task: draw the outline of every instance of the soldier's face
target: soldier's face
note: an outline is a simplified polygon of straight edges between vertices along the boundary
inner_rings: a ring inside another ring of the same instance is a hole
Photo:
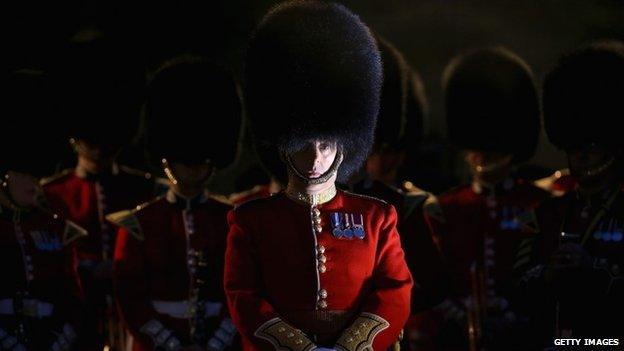
[[[310,140],[302,149],[290,155],[291,160],[293,165],[300,173],[309,178],[317,178],[321,176],[331,168],[337,153],[337,144],[333,142],[321,140]]]
[[[7,173],[8,177],[7,182],[8,191],[13,201],[20,207],[34,207],[37,203],[42,193],[42,191],[37,178],[33,176],[18,172],[10,171]]]

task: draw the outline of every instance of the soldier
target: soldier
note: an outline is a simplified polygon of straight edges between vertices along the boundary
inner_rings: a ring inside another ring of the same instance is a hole
[[[118,302],[123,317],[134,338],[134,350],[151,350],[155,348],[166,350],[218,350],[231,349],[236,332],[227,312],[223,290],[223,269],[227,229],[226,216],[231,207],[212,196],[205,190],[207,181],[218,167],[225,167],[234,160],[241,119],[241,106],[236,85],[232,77],[221,68],[198,59],[187,59],[166,64],[150,83],[146,111],[147,143],[152,155],[161,159],[163,169],[170,183],[170,189],[166,195],[134,209],[109,215],[108,219],[120,227],[114,263],[114,280]],[[204,120],[212,130],[205,130],[199,122]]]
[[[0,141],[0,172],[2,179],[0,190],[0,263],[3,281],[0,287],[0,350],[68,350],[74,346],[80,323],[81,292],[74,264],[75,260],[71,243],[87,233],[83,229],[42,207],[42,192],[38,182],[39,177],[53,171],[59,148],[55,148],[55,134],[49,133],[53,124],[53,112],[44,76],[40,73],[23,71],[11,74],[6,92],[7,98],[2,120],[4,134]]]
[[[246,58],[245,79],[245,95],[256,147],[263,149],[263,162],[275,174],[288,173],[286,190],[274,196],[245,203],[229,214],[230,229],[226,254],[225,289],[232,318],[243,337],[245,350],[355,350],[365,349],[386,350],[394,344],[408,316],[412,280],[404,259],[397,230],[397,216],[394,207],[376,199],[336,190],[335,180],[344,181],[362,165],[371,146],[379,99],[382,70],[379,53],[371,33],[358,17],[341,5],[315,1],[294,1],[278,5],[264,17],[252,40]]]
[[[375,197],[383,200],[394,206],[398,213],[401,243],[405,253],[407,263],[415,282],[412,293],[411,316],[441,302],[446,286],[445,275],[441,256],[431,237],[423,216],[423,208],[435,199],[433,195],[412,185],[408,190],[398,183],[399,172],[408,148],[413,149],[419,144],[423,133],[423,121],[427,108],[422,82],[414,70],[408,65],[403,56],[393,45],[379,36],[377,41],[383,63],[384,79],[381,92],[380,109],[375,130],[375,141],[359,180],[350,186],[350,190],[356,193]],[[413,316],[410,320],[404,334],[403,346],[412,349],[425,341],[418,321],[419,317]]]
[[[362,171],[351,178],[349,189],[353,192],[379,198],[395,206],[400,216],[404,206],[405,197],[398,180],[398,173],[403,161],[408,142],[417,145],[422,137],[422,126],[427,107],[421,81],[418,76],[407,63],[402,55],[393,45],[379,36],[377,40],[383,64],[384,78],[381,92],[380,109],[375,130],[375,138],[371,154],[368,158]],[[427,195],[420,191],[420,195]]]
[[[624,43],[612,41],[593,43],[563,57],[545,79],[543,95],[545,128],[551,142],[566,152],[571,175],[578,184],[576,190],[545,202],[527,217],[527,227],[539,234],[526,251],[519,270],[524,270],[523,285],[529,291],[536,330],[541,336],[541,346],[552,346],[553,338],[620,338],[620,343],[624,335],[622,325],[624,310],[622,299],[624,292],[624,239],[624,197],[622,193],[622,154],[624,147],[621,136],[621,119],[624,114],[622,104],[624,81]]]
[[[540,127],[538,99],[530,69],[522,59],[504,48],[497,47],[476,50],[453,59],[446,69],[443,78],[448,134],[454,145],[463,151],[472,175],[472,183],[454,188],[439,196],[438,202],[429,207],[426,216],[431,228],[447,262],[452,281],[449,298],[437,307],[439,325],[437,349],[479,349],[485,345],[488,349],[506,349],[520,347],[513,333],[520,332],[512,279],[515,252],[520,243],[532,234],[523,231],[516,217],[545,199],[549,194],[530,183],[513,176],[514,165],[529,159],[534,154]]]
[[[150,174],[133,170],[118,164],[116,158],[122,147],[128,143],[137,130],[139,118],[141,92],[144,88],[142,73],[126,69],[123,62],[110,57],[120,53],[108,51],[108,46],[103,43],[95,42],[76,50],[65,66],[56,70],[56,81],[61,112],[66,120],[71,145],[77,157],[76,167],[43,180],[44,191],[51,207],[89,231],[89,236],[77,241],[78,268],[87,303],[86,314],[85,340],[92,348],[101,349],[105,344],[116,351],[123,343],[123,332],[117,320],[111,294],[110,279],[115,238],[115,231],[105,219],[107,214],[133,207],[154,197],[155,184]]]

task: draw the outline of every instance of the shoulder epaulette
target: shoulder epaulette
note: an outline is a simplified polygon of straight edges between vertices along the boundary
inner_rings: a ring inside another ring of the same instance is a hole
[[[65,246],[77,239],[87,236],[88,234],[87,230],[78,225],[72,221],[66,220],[65,223],[65,227],[62,240],[64,246]]]
[[[557,191],[553,189],[555,183],[559,179],[570,174],[569,169],[563,169],[555,172],[549,176],[536,180],[533,182],[535,186],[544,190],[550,193],[555,196],[561,196],[566,192],[561,191]]]
[[[109,214],[105,217],[108,221],[120,227],[125,229],[137,239],[137,240],[142,241],[144,240],[144,235],[139,221],[135,214],[136,210],[125,210]]]
[[[404,195],[404,199],[405,205],[404,203],[403,217],[407,218],[418,208],[425,203],[428,198],[433,195],[419,188],[412,186],[410,191]]]
[[[125,210],[109,214],[106,217],[107,220],[117,226],[125,229],[137,239],[141,241],[145,239],[139,219],[136,217],[136,213],[140,211],[144,208],[157,201],[163,197],[158,197],[153,200],[137,206],[133,209]]]
[[[51,176],[42,178],[39,183],[42,187],[56,181],[60,179],[73,172],[75,171],[72,169],[66,169],[64,170],[59,172]]]
[[[445,223],[446,221],[444,214],[437,196],[430,194],[425,201],[423,205],[423,210],[426,215],[436,220],[441,223]]]
[[[218,194],[211,194],[209,197],[215,201],[220,203],[231,207],[233,204],[227,196]]]

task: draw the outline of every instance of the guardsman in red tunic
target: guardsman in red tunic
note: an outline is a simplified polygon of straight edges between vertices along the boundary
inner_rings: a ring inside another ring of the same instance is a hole
[[[463,151],[472,175],[472,182],[450,190],[439,196],[438,201],[428,208],[427,219],[445,258],[452,281],[449,298],[436,307],[435,318],[439,319],[437,348],[441,350],[522,349],[521,329],[525,324],[519,312],[512,274],[515,254],[520,244],[533,234],[524,232],[517,217],[547,198],[549,194],[531,183],[513,176],[514,165],[529,159],[534,153],[540,129],[540,110],[532,74],[525,61],[504,48],[496,47],[476,50],[460,56],[451,61],[444,74],[445,103],[448,134],[454,145]]]
[[[20,351],[27,350],[68,350],[74,346],[80,324],[82,299],[78,277],[75,270],[75,259],[71,243],[86,233],[83,229],[72,223],[64,220],[42,207],[41,198],[42,193],[37,177],[53,171],[60,148],[54,148],[54,135],[48,133],[53,123],[57,122],[50,118],[52,112],[43,76],[34,72],[11,73],[5,108],[2,119],[3,135],[0,139],[0,173],[2,177],[0,188],[0,266],[2,270],[2,283],[0,287],[0,349]],[[31,143],[27,148],[19,148],[25,141]]]
[[[228,315],[223,288],[223,270],[227,230],[227,213],[231,207],[205,192],[206,183],[217,167],[225,167],[234,160],[241,119],[241,105],[236,84],[230,74],[221,68],[198,58],[169,62],[158,72],[149,87],[145,122],[150,153],[161,160],[164,172],[170,181],[170,190],[166,195],[134,209],[109,215],[108,219],[120,227],[115,255],[113,279],[118,303],[123,318],[134,339],[134,350],[221,350],[232,349],[237,333]],[[198,121],[207,121],[214,131],[199,128]]]
[[[334,3],[296,1],[282,4],[272,9],[264,18],[252,39],[246,59],[245,95],[256,147],[268,152],[262,152],[264,164],[275,174],[287,172],[288,185],[285,191],[270,197],[247,202],[228,214],[230,229],[226,254],[225,289],[232,318],[243,337],[245,350],[385,350],[394,345],[408,317],[412,279],[404,259],[397,228],[397,215],[393,206],[376,199],[337,190],[335,180],[344,181],[361,166],[371,146],[378,109],[382,69],[377,46],[367,27],[345,7]]]
[[[154,196],[155,184],[150,175],[117,164],[116,159],[122,147],[129,143],[138,126],[144,81],[141,71],[128,71],[126,62],[121,62],[119,52],[110,52],[108,43],[96,41],[74,49],[65,65],[56,72],[57,93],[62,114],[65,119],[71,144],[77,156],[77,163],[74,169],[64,171],[43,181],[44,190],[50,207],[87,230],[90,235],[76,242],[78,259],[78,270],[85,293],[87,317],[84,336],[86,347],[101,350],[105,345],[114,351],[123,348],[124,336],[115,312],[110,279],[115,238],[114,228],[105,220],[105,215],[141,204]]]
[[[526,226],[538,234],[523,253],[520,270],[525,272],[521,282],[530,297],[528,307],[533,311],[537,347],[553,347],[554,338],[619,338],[620,346],[624,337],[624,272],[624,226],[623,159],[624,145],[621,134],[622,127],[624,88],[624,43],[612,41],[589,44],[562,58],[545,79],[543,95],[545,129],[551,142],[566,152],[571,175],[578,184],[576,190],[545,202],[526,217]]]

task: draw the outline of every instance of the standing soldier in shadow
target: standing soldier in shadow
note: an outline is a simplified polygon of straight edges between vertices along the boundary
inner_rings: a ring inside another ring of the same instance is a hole
[[[119,227],[113,274],[115,290],[119,307],[124,320],[134,339],[133,350],[231,350],[237,347],[236,331],[228,316],[223,289],[224,260],[227,231],[227,213],[232,207],[207,192],[206,185],[214,171],[233,163],[236,153],[241,117],[241,105],[236,84],[230,74],[221,68],[197,58],[169,62],[156,74],[149,87],[145,118],[147,144],[151,155],[160,162],[171,187],[166,194],[136,208],[109,215],[108,219]]]
[[[518,216],[547,198],[549,194],[529,182],[514,176],[514,167],[530,158],[534,153],[540,129],[540,109],[533,76],[527,64],[515,54],[501,47],[476,50],[457,57],[447,66],[443,79],[448,134],[453,144],[462,151],[472,174],[471,183],[459,186],[440,195],[437,203],[429,207],[426,213],[427,220],[447,263],[452,282],[448,298],[439,305],[430,318],[436,318],[438,339],[434,341],[436,349],[443,350],[521,349],[522,318],[518,313],[517,296],[512,275],[516,250],[533,234],[525,231],[517,220]]]
[[[49,88],[45,75],[40,72],[26,70],[12,73],[5,81],[6,102],[3,106],[2,127],[4,132],[0,142],[0,173],[2,180],[0,187],[0,263],[3,281],[0,285],[0,349],[20,351],[31,350],[76,350],[76,339],[81,329],[81,317],[82,297],[75,265],[75,259],[73,243],[86,235],[86,231],[75,224],[63,218],[46,208],[39,182],[40,177],[53,172],[61,150],[58,135],[52,132],[56,123]]]
[[[121,53],[113,50],[114,46],[105,42],[95,41],[72,49],[64,65],[55,71],[56,96],[61,106],[61,112],[67,125],[70,143],[76,155],[76,166],[43,180],[43,187],[50,206],[89,231],[89,236],[77,242],[78,268],[86,300],[84,336],[85,349],[101,350],[105,345],[111,350],[120,350],[125,343],[123,330],[120,326],[112,298],[111,283],[112,256],[115,244],[115,229],[104,219],[107,214],[138,205],[153,197],[155,186],[150,174],[133,170],[118,164],[116,158],[123,146],[128,144],[137,131],[142,93],[144,86],[143,72],[126,66]]]
[[[536,348],[553,347],[554,338],[619,338],[619,343],[623,341],[624,291],[624,197],[622,192],[624,143],[621,134],[624,109],[622,102],[624,95],[624,43],[606,40],[585,46],[561,58],[556,67],[546,76],[543,93],[545,129],[551,142],[566,152],[571,176],[578,185],[576,190],[545,202],[525,217],[528,227],[538,234],[523,255],[522,265],[517,269],[524,272],[521,285],[528,294],[528,308],[532,313]]]

